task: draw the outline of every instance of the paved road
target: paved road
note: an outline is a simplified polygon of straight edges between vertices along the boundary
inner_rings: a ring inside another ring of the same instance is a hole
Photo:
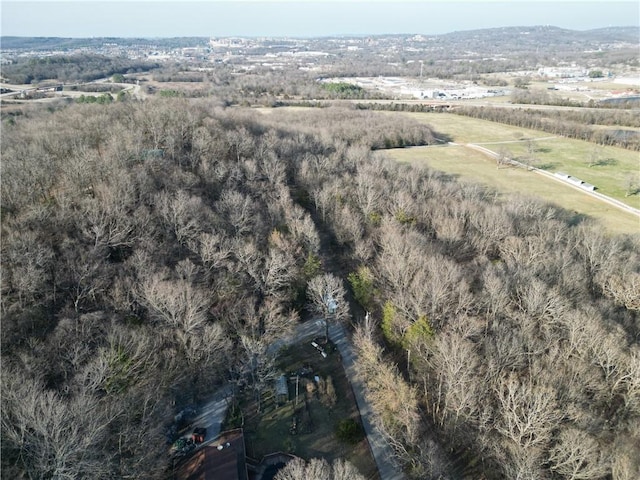
[[[324,338],[325,333],[324,320],[320,319],[313,320],[309,320],[296,326],[290,333],[272,343],[268,348],[266,352],[274,354],[277,353],[280,349],[286,346],[299,343],[305,340],[311,340],[316,337],[320,337]]]
[[[372,422],[374,414],[364,395],[365,388],[363,382],[357,377],[355,366],[357,358],[352,345],[346,334],[344,327],[340,324],[332,324],[329,330],[330,338],[335,344],[341,356],[343,366],[354,393],[364,429],[380,475],[381,480],[402,480],[406,478],[401,470],[392,460],[393,450]]]
[[[357,377],[355,369],[357,358],[344,328],[341,324],[331,324],[329,330],[330,338],[335,344],[341,356],[343,366],[354,393],[364,429],[375,461],[380,475],[380,480],[405,480],[402,470],[392,462],[392,452],[391,448],[373,424],[373,412],[364,395],[364,385]],[[231,386],[225,386],[216,392],[208,402],[203,406],[198,415],[194,420],[194,425],[207,428],[205,442],[214,439],[220,432],[232,392]],[[324,322],[321,318],[299,324],[290,334],[272,344],[267,351],[275,354],[280,348],[324,335]]]
[[[199,410],[198,415],[193,421],[193,425],[199,427],[203,427],[207,429],[205,442],[212,440],[219,435],[232,394],[232,389],[229,384],[216,392],[207,403]]]

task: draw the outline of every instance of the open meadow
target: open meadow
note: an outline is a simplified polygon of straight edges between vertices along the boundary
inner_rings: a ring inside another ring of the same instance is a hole
[[[539,167],[552,172],[561,171],[577,177],[596,186],[599,192],[617,199],[635,208],[640,208],[640,196],[636,194],[625,197],[625,183],[627,178],[640,170],[638,153],[614,147],[600,147],[588,142],[551,136],[545,133],[451,114],[429,113],[406,113],[433,126],[435,130],[459,144],[473,143],[480,144],[494,151],[503,150],[518,158],[528,154],[529,142],[533,145],[534,155]],[[527,171],[515,168],[497,168],[495,160],[462,145],[444,145],[436,147],[423,147],[388,150],[388,154],[396,160],[429,167],[456,175],[463,181],[479,182],[506,194],[530,194],[577,213],[598,219],[613,233],[640,233],[640,219],[636,216],[618,209],[569,186]],[[595,166],[589,166],[589,159],[594,159]]]

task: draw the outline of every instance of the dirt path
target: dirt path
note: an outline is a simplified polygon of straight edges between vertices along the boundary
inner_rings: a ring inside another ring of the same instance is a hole
[[[533,167],[528,167],[521,163],[511,159],[511,164],[515,166],[525,168],[537,174],[561,183],[583,193],[613,206],[628,213],[632,213],[640,218],[640,211],[613,198],[594,191],[589,191],[574,185],[551,173],[544,170]],[[475,150],[485,154],[495,159],[499,158],[499,154],[485,147],[481,146],[483,144],[465,144],[464,146]]]

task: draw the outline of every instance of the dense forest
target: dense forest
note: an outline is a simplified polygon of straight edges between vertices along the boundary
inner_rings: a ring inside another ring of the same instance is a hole
[[[75,55],[62,56],[58,55],[54,56],[37,58],[25,58],[8,65],[3,65],[2,75],[9,83],[20,84],[28,84],[50,79],[67,83],[72,82],[88,82],[118,74],[135,73],[159,67],[157,63],[141,60],[132,60],[124,57],[119,58],[93,54],[73,54]]]
[[[421,124],[387,114],[350,108],[250,110],[204,99],[152,98],[147,101],[73,105],[47,109],[32,107],[2,127],[2,216],[2,478],[166,478],[167,429],[177,411],[222,384],[246,379],[258,393],[267,386],[261,373],[271,360],[266,347],[307,316],[308,289],[326,273],[338,277],[348,289],[360,370],[378,423],[410,478],[459,478],[464,474],[491,479],[636,479],[640,471],[640,237],[608,237],[584,218],[529,198],[502,198],[478,186],[460,183],[444,174],[388,161],[380,149],[433,143],[436,133]]]

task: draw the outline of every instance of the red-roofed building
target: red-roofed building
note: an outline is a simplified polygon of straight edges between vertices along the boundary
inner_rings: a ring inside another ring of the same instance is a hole
[[[174,476],[174,480],[248,480],[244,438],[242,428],[221,433],[217,438],[198,447],[193,454],[176,466]]]

